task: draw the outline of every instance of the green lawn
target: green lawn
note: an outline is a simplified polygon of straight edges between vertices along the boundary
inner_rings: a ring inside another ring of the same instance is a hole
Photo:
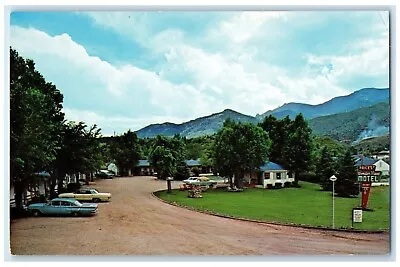
[[[223,215],[281,223],[289,223],[313,226],[332,227],[332,193],[320,191],[318,185],[304,182],[300,182],[301,188],[285,188],[278,190],[271,190],[252,188],[247,189],[243,192],[239,192],[235,193],[222,190],[209,190],[203,193],[203,198],[197,199],[187,198],[187,191],[182,191],[174,190],[169,194],[165,191],[155,193],[156,195],[164,200],[200,210],[208,210]],[[354,229],[373,230],[388,230],[390,225],[390,192],[389,187],[374,187],[371,191],[369,203],[369,207],[374,211],[363,211],[363,223],[354,223]],[[360,202],[360,198],[343,198],[335,197],[335,228],[351,228],[351,212],[353,207],[359,206]]]

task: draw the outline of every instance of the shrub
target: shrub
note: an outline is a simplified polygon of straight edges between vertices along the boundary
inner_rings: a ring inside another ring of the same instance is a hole
[[[174,178],[176,180],[184,180],[190,177],[190,173],[189,169],[186,164],[180,164],[182,165],[178,165],[176,170],[177,170],[175,175]]]
[[[67,186],[67,192],[74,192],[80,188],[81,187],[80,183],[69,183]]]
[[[198,167],[194,167],[192,170],[192,171],[194,175],[195,176],[199,176],[200,174],[200,169]]]
[[[36,203],[46,203],[47,201],[46,196],[44,194],[40,194],[42,195],[32,197],[30,201],[29,200],[28,205]]]

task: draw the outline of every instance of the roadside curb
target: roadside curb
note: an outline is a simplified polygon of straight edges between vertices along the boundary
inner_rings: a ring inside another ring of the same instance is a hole
[[[282,226],[295,227],[308,229],[321,230],[337,232],[361,233],[374,234],[389,233],[389,230],[368,230],[346,229],[335,229],[324,227],[316,227],[307,225],[297,224],[289,224],[273,222],[250,219],[238,217],[228,216],[230,215],[224,215],[209,211],[201,210],[183,205],[178,204],[174,202],[169,202],[163,199],[162,199],[155,195],[157,193],[167,191],[165,190],[159,190],[151,193],[152,196],[162,202],[173,206],[201,213],[219,217],[230,219],[243,221],[252,222],[263,224],[268,224]]]

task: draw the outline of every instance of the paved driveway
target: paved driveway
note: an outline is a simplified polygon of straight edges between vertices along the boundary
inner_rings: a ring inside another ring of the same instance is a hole
[[[99,181],[93,186],[101,192],[111,192],[113,197],[111,203],[100,203],[99,214],[93,217],[73,218],[32,217],[11,221],[11,250],[14,255],[129,255],[133,256],[146,255],[332,255],[347,255],[351,254],[370,255],[385,255],[389,253],[389,233],[377,234],[347,233],[306,229],[233,220],[195,212],[166,204],[152,196],[151,192],[166,188],[166,182],[156,180],[152,177],[128,177]],[[179,184],[175,181],[174,186]]]

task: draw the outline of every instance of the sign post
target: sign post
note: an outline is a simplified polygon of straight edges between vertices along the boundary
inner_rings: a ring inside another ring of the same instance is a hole
[[[167,183],[167,192],[170,193],[171,193],[171,181],[174,179],[171,177],[169,177],[166,179]]]
[[[368,203],[370,192],[371,186],[371,182],[361,182],[362,198],[362,209],[367,209],[368,207]]]
[[[330,178],[330,179],[333,183],[332,198],[332,226],[333,230],[335,228],[334,221],[334,202],[335,186],[334,188],[335,182],[337,179],[335,175],[332,175]]]
[[[361,195],[361,205],[362,209],[367,209],[368,207],[368,201],[370,193],[370,190],[372,182],[377,182],[377,178],[381,173],[380,171],[376,171],[376,166],[374,165],[363,165],[358,167],[358,182],[360,183]]]
[[[362,208],[353,208],[352,211],[352,228],[354,228],[354,222],[357,223],[362,223],[362,214],[363,216],[362,212],[363,212]]]

